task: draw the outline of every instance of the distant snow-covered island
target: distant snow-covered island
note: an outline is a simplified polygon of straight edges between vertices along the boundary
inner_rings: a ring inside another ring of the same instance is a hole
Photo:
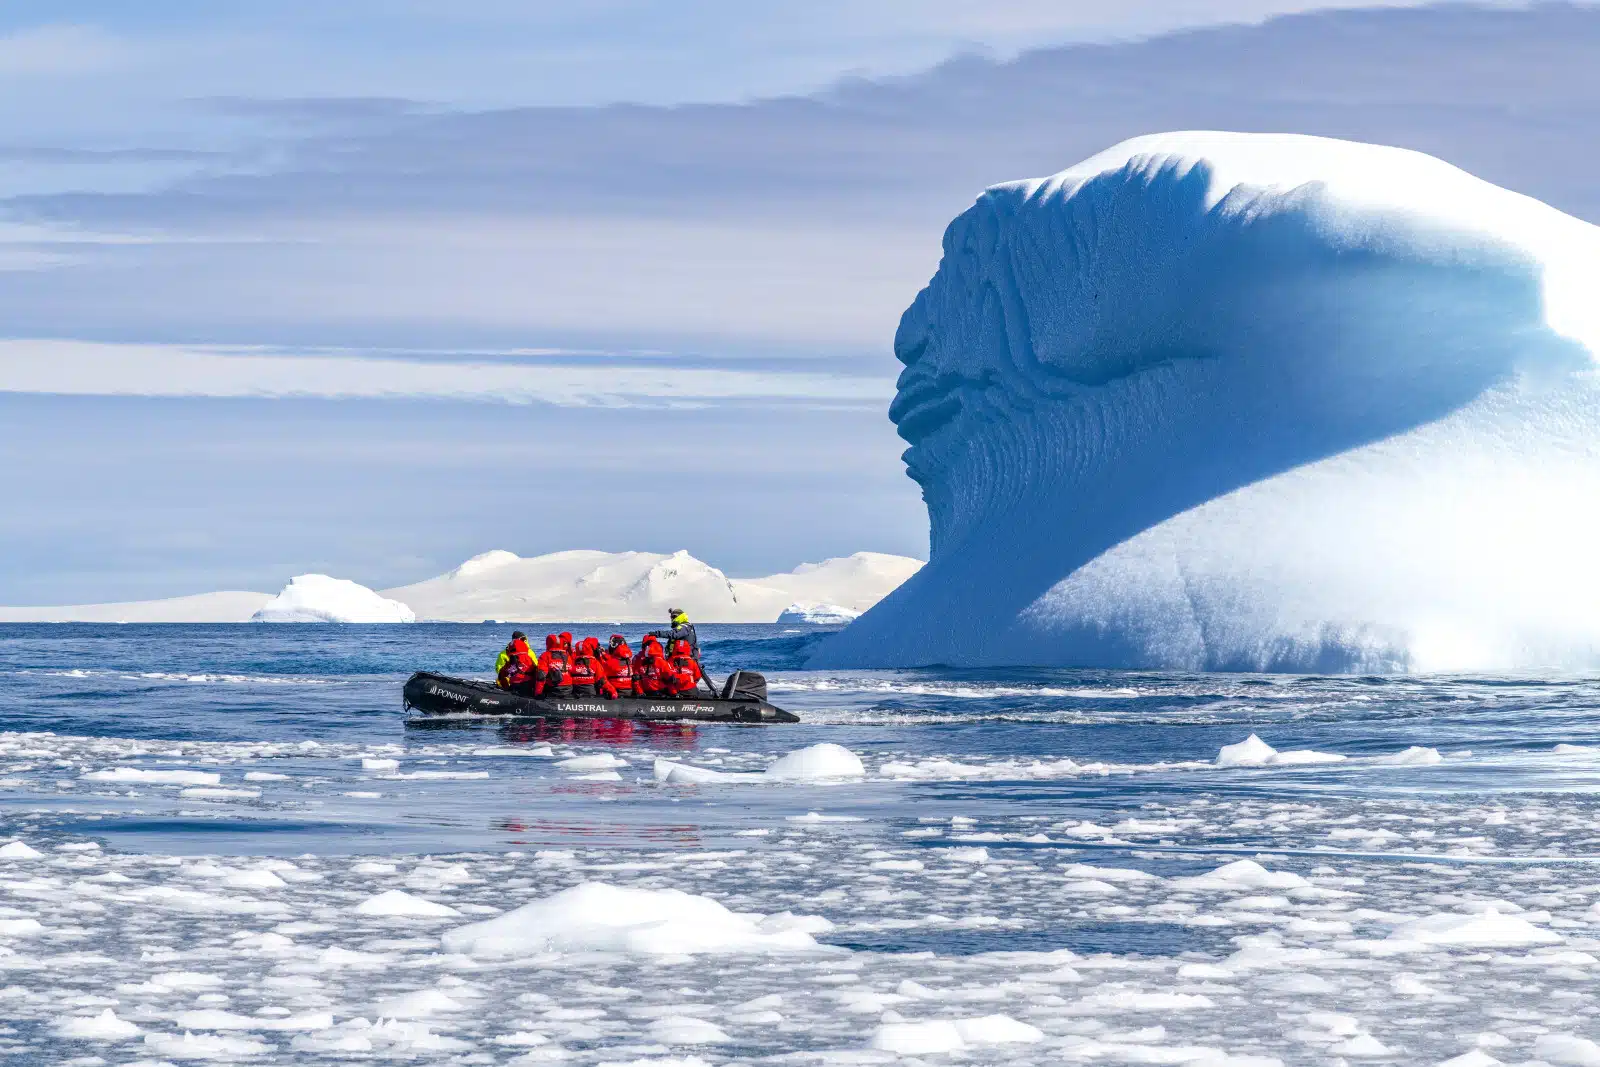
[[[732,578],[682,550],[671,554],[575,550],[524,558],[503,549],[478,554],[447,573],[411,585],[376,591],[352,581],[318,574],[297,575],[277,594],[229,591],[149,601],[43,607],[0,607],[0,622],[151,622],[174,623],[298,622],[397,623],[420,621],[467,622],[659,621],[669,607],[683,607],[696,622],[721,623],[784,621],[828,625],[848,622],[902,584],[924,564],[914,558],[867,552],[800,565],[792,571],[755,578]]]

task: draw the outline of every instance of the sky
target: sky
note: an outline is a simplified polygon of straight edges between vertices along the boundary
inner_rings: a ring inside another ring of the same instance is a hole
[[[1600,219],[1590,143],[1600,109],[1600,8],[1558,4],[1335,9],[1298,0],[1197,0],[813,3],[443,0],[111,3],[15,1],[0,7],[0,488],[0,603],[15,605],[138,599],[236,587],[275,592],[293,574],[320,570],[380,588],[431,577],[484,550],[685,549],[734,575],[758,575],[861,549],[925,555],[926,517],[885,411],[894,391],[894,323],[937,266],[942,227],[990,183],[1053,172],[1129,136],[1170,128],[1293,130],[1417,147],[1585,218]]]

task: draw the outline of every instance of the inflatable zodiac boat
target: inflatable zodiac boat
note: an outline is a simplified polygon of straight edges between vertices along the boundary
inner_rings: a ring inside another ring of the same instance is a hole
[[[768,724],[800,722],[798,716],[768,703],[765,677],[754,672],[740,671],[731,675],[721,689],[675,697],[633,697],[617,699],[575,698],[538,698],[505,691],[490,683],[419,671],[406,682],[403,691],[403,706],[421,719],[477,717],[556,720],[609,719],[656,721],[691,721]]]

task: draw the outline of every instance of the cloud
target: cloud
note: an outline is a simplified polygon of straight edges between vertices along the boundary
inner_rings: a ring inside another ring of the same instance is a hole
[[[689,367],[595,359],[580,363],[365,358],[344,354],[279,355],[249,350],[51,340],[0,340],[0,392],[86,396],[253,398],[425,399],[582,407],[667,407],[722,402],[808,402],[881,408],[893,394],[893,382],[884,378],[856,377],[807,371],[746,370],[735,367]]]
[[[892,83],[852,83],[816,97],[685,107],[517,108],[466,113],[328,104],[329,118],[238,173],[213,174],[142,193],[16,197],[3,203],[13,219],[162,238],[161,245],[71,248],[72,263],[30,275],[14,271],[0,286],[0,319],[16,334],[276,340],[286,328],[347,338],[496,331],[501,343],[671,347],[760,346],[886,352],[898,316],[937,267],[939,233],[989,183],[1054,172],[1129,136],[1161,129],[1291,130],[1417,148],[1584,218],[1600,219],[1593,127],[1600,122],[1600,81],[1592,73],[1600,42],[1600,8],[1547,4],[1517,11],[1462,6],[1326,13],[1120,44],[1068,47],[1028,53],[1009,61],[968,57]],[[317,115],[315,102],[297,101],[292,113]]]

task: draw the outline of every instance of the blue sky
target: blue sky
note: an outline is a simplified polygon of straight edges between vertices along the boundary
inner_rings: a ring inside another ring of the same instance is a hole
[[[1591,62],[1600,46],[1600,10],[1560,5],[1316,11],[1298,0],[1064,2],[524,3],[508,1],[12,3],[0,10],[0,487],[0,604],[61,603],[174,595],[224,587],[276,590],[291,574],[318,569],[380,587],[425,578],[485,549],[685,548],[733,573],[758,574],[857,549],[924,553],[926,520],[884,412],[897,374],[889,346],[897,317],[937,266],[941,228],[989,183],[1054,171],[1128,136],[1168,128],[1288,129],[1418,147],[1589,219],[1600,217],[1589,146],[1600,102]]]

